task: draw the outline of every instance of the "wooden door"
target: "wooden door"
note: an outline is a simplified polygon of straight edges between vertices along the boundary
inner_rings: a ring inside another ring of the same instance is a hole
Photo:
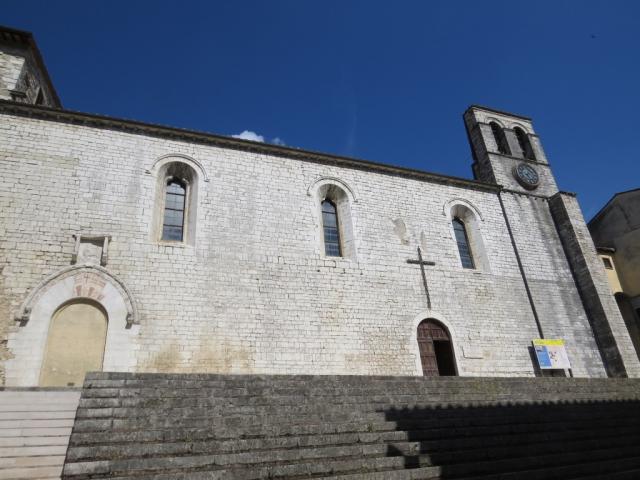
[[[64,306],[55,313],[51,321],[40,377],[40,386],[82,386],[85,374],[90,371],[101,371],[103,360],[107,328],[107,319],[102,309],[92,303],[86,302],[75,302]]]
[[[447,342],[450,349],[451,348],[449,335],[445,328],[438,322],[429,319],[423,321],[418,325],[417,336],[423,372],[423,376],[431,376],[450,375],[450,368],[447,364],[447,372],[441,372],[442,368],[438,365],[438,357],[434,342],[435,340],[441,346],[443,342]]]

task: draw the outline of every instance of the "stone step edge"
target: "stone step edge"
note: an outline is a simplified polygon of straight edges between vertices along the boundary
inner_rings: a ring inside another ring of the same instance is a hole
[[[257,464],[248,464],[239,466],[201,465],[194,467],[178,467],[171,469],[161,467],[165,471],[152,470],[145,468],[135,471],[125,473],[130,476],[140,476],[145,474],[180,473],[204,471],[216,472],[217,471],[232,472],[256,470],[262,470],[270,468],[285,467],[289,465],[300,465],[313,464],[320,460],[327,460],[327,457],[322,459],[303,459],[297,462],[288,461]],[[566,453],[565,452],[539,456],[535,460],[546,459],[545,466],[550,459],[560,459],[569,455],[577,455],[588,452],[593,456],[597,452],[607,452],[618,453],[611,458],[626,458],[619,453],[627,451],[637,452],[635,446],[631,446],[624,449],[618,447],[612,448],[606,448]],[[116,475],[121,475],[121,473],[114,474],[112,470],[105,472],[97,472],[74,474],[66,473],[67,467],[78,464],[65,463],[63,479],[70,480],[90,478],[95,479],[112,478]],[[459,469],[480,464],[490,464],[494,465],[498,462],[514,462],[520,459],[531,459],[531,457],[526,455],[503,459],[446,464],[449,469],[455,467]],[[356,456],[342,457],[333,463],[343,463],[363,461],[377,459],[385,459],[404,458],[404,455],[379,457],[375,456],[360,455]],[[314,478],[309,475],[300,476],[290,475],[285,476],[275,475],[267,478],[285,478],[291,480],[295,478]],[[428,457],[428,453],[411,457]],[[575,465],[575,463],[568,462],[559,465]],[[442,465],[428,465],[439,469]],[[129,463],[137,461],[126,460],[121,463]],[[111,462],[100,462],[106,466]],[[206,455],[190,457],[208,457]],[[327,475],[322,473],[317,476]],[[173,458],[169,455],[168,459]],[[158,458],[150,458],[154,460]]]
[[[310,405],[308,409],[301,409],[275,416],[280,418],[329,416],[346,417],[397,417],[454,419],[483,418],[481,419],[524,417],[537,417],[554,418],[564,415],[570,418],[591,418],[595,415],[622,416],[626,414],[640,412],[640,403],[636,408],[623,408],[605,411],[568,411],[563,410],[553,411],[544,408],[523,412],[509,409],[492,412],[473,412],[470,408],[467,412],[455,411],[447,412],[443,410],[435,411],[419,408],[415,410],[394,409],[358,409],[347,406],[333,409],[329,408],[315,408]],[[194,418],[240,418],[267,414],[271,410],[279,410],[286,411],[286,409],[270,408],[266,411],[252,410],[242,411],[238,409],[219,407],[214,408],[200,407],[180,407],[159,409],[140,407],[82,407],[77,410],[74,418],[81,420],[88,420],[112,418],[117,419],[143,419],[151,417]],[[9,419],[0,419],[0,421],[12,421]]]
[[[219,452],[198,452],[165,453],[146,455],[118,456],[118,459],[126,460],[156,458],[174,458],[194,456],[241,456],[253,453],[276,453],[293,451],[300,452],[311,452],[319,450],[329,450],[350,447],[369,447],[378,446],[382,448],[395,447],[399,451],[398,455],[385,455],[386,457],[407,456],[403,451],[416,444],[420,445],[424,441],[416,440],[397,441],[393,440],[374,442],[360,442],[337,444],[326,444],[307,446],[279,447]],[[542,439],[532,442],[515,443],[515,448],[523,449],[528,448],[534,449],[538,446],[547,445],[553,445],[557,443],[575,446],[576,443],[583,446],[579,448],[573,448],[568,451],[575,452],[586,450],[590,447],[584,448],[584,444],[591,444],[607,439],[623,441],[640,440],[640,432],[635,432],[621,435],[612,432],[610,435],[596,436],[584,439],[561,439],[554,442],[547,439]],[[444,450],[435,449],[429,452],[416,452],[415,455],[458,455],[463,456],[470,453],[480,451],[490,452],[505,449],[509,444],[506,438],[504,443],[492,444],[488,446],[482,444],[475,447],[456,448]],[[111,461],[108,457],[82,457],[70,459],[66,463],[81,463],[91,461]],[[286,462],[317,460],[343,457],[315,456],[305,456],[298,459],[286,460]],[[252,463],[246,462],[246,464],[256,465],[275,462],[258,462]],[[366,456],[379,458],[380,454],[370,454]],[[352,455],[345,455],[346,458]],[[69,447],[70,450],[75,447]]]
[[[363,425],[364,429],[356,431],[335,431],[331,433],[299,433],[293,434],[287,433],[278,435],[273,432],[266,432],[263,434],[256,434],[231,437],[209,437],[207,441],[223,441],[268,439],[273,440],[284,437],[310,438],[325,435],[341,435],[370,434],[394,432],[404,432],[416,434],[418,432],[448,431],[452,429],[444,427],[436,428],[430,427],[410,429],[403,429],[391,428],[384,430],[370,430],[368,425]],[[82,442],[76,443],[75,439],[77,435],[90,435],[97,432],[83,432],[73,431],[70,437],[70,446],[77,447],[84,445],[90,445],[94,446],[101,445],[108,446],[113,444],[103,442],[87,444]],[[563,429],[563,432],[573,432],[577,434],[586,430],[593,430],[593,422],[586,427],[579,423],[579,428],[571,428]],[[624,426],[640,424],[640,419],[621,419]],[[119,440],[115,444],[132,443],[158,443],[157,440],[149,441],[133,440],[130,442]],[[604,425],[600,425],[606,430],[612,428],[618,428],[621,426],[613,424],[608,420],[603,420]],[[525,432],[520,431],[510,432],[508,431],[502,434],[508,433],[515,435],[521,435],[524,433],[538,433],[541,431],[537,429],[536,430]],[[490,428],[497,425],[478,425],[474,426],[477,430]],[[482,430],[478,435],[465,435],[464,438],[471,438],[486,435]],[[202,430],[207,431],[210,429],[193,427],[195,428],[185,428],[189,431],[196,430]],[[172,429],[153,429],[152,432],[161,432]],[[470,430],[463,425],[454,428],[458,429],[464,428],[467,433]],[[501,427],[509,426],[513,425],[507,422],[499,425]],[[138,432],[143,430],[134,430],[132,431],[122,431],[117,433]],[[540,426],[540,422],[526,424]],[[172,442],[178,443],[179,439]],[[116,431],[109,431],[110,434]]]
[[[412,432],[393,430],[393,431],[377,433],[373,432],[343,433],[316,435],[299,435],[289,436],[285,438],[299,440],[317,437],[331,437],[331,441],[312,444],[298,444],[291,447],[284,447],[275,443],[273,447],[264,448],[254,448],[221,450],[217,453],[248,453],[256,451],[282,450],[288,448],[308,448],[337,447],[356,444],[365,445],[397,443],[428,443],[443,442],[454,443],[458,441],[472,442],[476,439],[485,437],[485,435],[441,438],[402,439],[384,438],[386,433],[406,433],[409,437]],[[281,437],[260,437],[252,439],[239,438],[230,440],[220,440],[213,438],[203,438],[189,441],[177,439],[173,440],[160,439],[148,441],[119,441],[112,443],[107,442],[91,443],[69,443],[68,450],[118,447],[127,448],[127,445],[137,445],[144,446],[168,444],[178,445],[185,444],[223,444],[227,443],[232,444],[244,442],[248,443],[264,441],[268,443]],[[627,427],[628,432],[622,434],[619,426],[613,426],[609,428],[593,431],[590,438],[596,437],[601,438],[634,436],[638,431],[635,427]],[[558,433],[559,437],[551,438],[543,431],[532,434],[540,436],[547,435],[544,441],[570,441],[575,437],[584,438],[585,430],[566,430]],[[506,432],[501,435],[493,438],[500,439],[491,445],[499,445],[521,435],[521,432]],[[366,439],[366,435],[376,437],[370,440]],[[526,444],[526,440],[515,444]],[[348,439],[356,435],[357,439]],[[613,435],[607,435],[610,431]],[[339,440],[347,436],[345,440]]]
[[[130,428],[114,428],[113,419],[102,419],[96,420],[78,419],[74,424],[72,433],[87,433],[108,431],[122,433],[139,431],[148,429],[157,430],[173,430],[177,428],[197,428],[195,427],[181,427],[181,423],[177,420],[175,424],[161,425],[147,425],[146,429],[143,424],[130,426]],[[399,421],[382,419],[378,422],[357,420],[327,421],[316,419],[300,418],[298,423],[285,423],[290,427],[302,427],[312,425],[320,425],[332,427],[349,425],[355,428],[374,428],[378,427],[377,431],[398,430],[397,424],[409,425],[417,423],[421,420],[411,420]],[[541,424],[552,426],[575,424],[577,420],[567,419],[557,419],[547,422],[541,422],[532,420],[515,424],[508,422],[493,425],[498,427],[515,426],[537,426]],[[216,427],[221,430],[228,431],[237,427],[237,425],[220,424],[216,425],[212,423],[199,428],[211,428]],[[588,426],[576,429],[588,428],[605,423],[610,423],[612,419],[603,418],[589,422]],[[274,421],[274,423],[261,424],[262,432],[269,431],[283,423]],[[488,425],[462,425],[458,428],[473,429],[488,428]],[[640,422],[640,418],[630,420],[623,417],[616,417],[617,420],[635,424]],[[421,431],[433,429],[431,425],[420,428],[406,428],[412,431]],[[209,417],[197,417],[188,420],[195,423],[209,419]],[[240,432],[244,436],[248,437],[256,434]],[[124,423],[126,419],[117,419],[120,423]],[[85,429],[84,426],[91,426],[95,428]],[[247,418],[250,424],[251,418]],[[397,425],[392,428],[392,424]]]
[[[400,471],[396,470],[382,470],[370,473],[350,473],[327,476],[317,476],[291,477],[287,480],[299,480],[303,479],[324,480],[388,480],[387,475],[391,472],[396,474],[400,473],[404,473],[408,476],[402,480],[432,480],[441,479],[440,475],[434,477],[430,476],[425,477],[419,474],[425,473],[432,474],[432,467],[419,467]],[[481,475],[483,476],[472,476],[458,477],[457,480],[514,480],[518,477],[513,477],[508,473],[504,473]],[[636,472],[639,474],[633,477],[622,477],[626,480],[632,479],[633,480],[640,478],[640,469],[634,469],[614,473],[615,477],[607,478],[607,480],[617,480],[618,476]],[[590,462],[579,464],[586,466],[593,464],[594,465],[607,467],[610,464],[617,465],[621,459],[610,460]],[[572,477],[573,480],[603,480],[602,473],[597,474],[577,477]],[[543,470],[548,470],[548,467],[542,467],[539,469],[531,469],[523,471],[513,472],[520,476],[539,473]],[[575,468],[575,465],[563,465],[550,468],[557,470],[571,468]],[[640,467],[640,456],[636,457],[626,457],[625,460],[630,460],[634,459]],[[125,477],[115,477],[111,480],[125,480]],[[401,480],[398,476],[393,476],[394,480]],[[537,476],[538,479],[542,477]]]

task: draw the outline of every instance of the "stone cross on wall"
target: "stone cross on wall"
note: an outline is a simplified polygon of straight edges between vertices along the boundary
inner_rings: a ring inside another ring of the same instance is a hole
[[[406,263],[412,264],[416,264],[420,265],[421,272],[427,301],[427,305],[430,310],[431,308],[431,301],[430,296],[426,274],[424,267],[425,265],[432,266],[436,263],[432,261],[427,261],[423,260],[421,248],[419,246],[417,248],[418,258],[417,260],[413,259],[408,259]]]

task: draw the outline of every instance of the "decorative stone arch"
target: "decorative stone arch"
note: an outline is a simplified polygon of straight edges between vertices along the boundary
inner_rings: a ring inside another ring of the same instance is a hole
[[[121,371],[133,368],[132,343],[138,331],[139,315],[136,303],[131,293],[120,279],[99,265],[74,265],[62,269],[47,277],[31,291],[21,306],[15,318],[20,322],[20,328],[9,334],[8,347],[13,356],[6,364],[6,374],[7,386],[34,386],[38,384],[50,324],[54,314],[64,305],[74,301],[87,300],[97,303],[104,311],[107,317],[107,333],[103,365],[104,370]]]
[[[315,221],[316,233],[316,244],[317,252],[321,255],[325,255],[324,243],[323,224],[321,207],[323,200],[329,200],[335,205],[337,209],[342,258],[356,260],[356,253],[355,224],[352,206],[358,201],[352,188],[345,182],[339,178],[325,176],[318,179],[308,187],[307,194],[313,199],[312,210]]]
[[[500,126],[503,129],[508,128],[503,121],[495,117],[491,116],[487,116],[485,120],[486,123],[489,124],[493,122]]]
[[[443,214],[447,219],[452,240],[455,246],[456,240],[453,224],[453,219],[458,217],[465,225],[466,231],[475,265],[475,269],[486,272],[490,271],[489,257],[485,245],[482,232],[483,217],[479,209],[470,202],[461,198],[456,198],[444,203]],[[459,255],[457,248],[455,253]]]
[[[307,191],[307,195],[315,197],[317,193],[323,186],[328,185],[335,185],[341,187],[349,197],[349,199],[352,204],[358,201],[353,189],[344,181],[336,177],[327,176],[323,176],[315,181],[308,187]]]
[[[50,275],[40,282],[26,297],[14,319],[20,322],[21,326],[25,326],[30,319],[34,307],[45,294],[49,293],[54,285],[70,277],[74,277],[74,291],[65,291],[67,298],[59,304],[78,298],[89,298],[101,303],[102,292],[100,282],[92,282],[89,277],[80,278],[81,275],[94,275],[107,285],[112,285],[122,298],[126,308],[125,328],[130,328],[134,324],[139,324],[138,310],[133,296],[122,280],[101,266],[95,265],[73,265],[62,269]]]
[[[409,340],[409,351],[413,354],[415,361],[415,375],[422,376],[423,372],[417,336],[418,326],[425,320],[435,320],[444,326],[448,332],[451,342],[458,376],[463,375],[462,366],[458,360],[463,357],[460,343],[458,339],[460,338],[452,323],[442,314],[434,310],[426,309],[414,316],[411,323],[411,334]]]
[[[461,197],[456,197],[444,203],[443,208],[443,214],[450,222],[452,219],[452,213],[458,205],[464,206],[472,212],[477,218],[479,222],[485,222],[480,210],[474,205],[474,204],[467,200]]]
[[[177,161],[185,163],[191,166],[195,170],[200,172],[200,175],[204,182],[209,182],[210,180],[208,175],[202,163],[190,156],[183,154],[173,153],[171,154],[167,154],[160,157],[155,160],[150,169],[146,170],[146,174],[156,174],[162,167],[168,163]]]
[[[174,245],[195,245],[197,220],[198,215],[199,191],[203,190],[201,183],[208,182],[209,178],[202,164],[195,159],[183,154],[168,154],[157,159],[151,169],[146,172],[155,176],[155,193],[153,201],[153,216],[151,232],[151,240],[155,242],[159,241],[163,242],[163,224],[166,196],[167,183],[172,179],[176,179],[185,188],[185,202],[182,241],[168,241]]]
[[[515,130],[515,128],[520,128],[524,133],[528,135],[532,135],[533,133],[530,127],[527,126],[522,123],[518,122],[512,121],[509,127],[511,130]]]

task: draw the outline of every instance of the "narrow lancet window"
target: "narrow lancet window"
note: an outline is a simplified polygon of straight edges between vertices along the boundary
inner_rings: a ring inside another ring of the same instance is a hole
[[[461,261],[463,268],[474,269],[475,267],[471,250],[465,225],[459,218],[454,218],[452,222]]]
[[[506,137],[502,128],[495,122],[491,122],[490,124],[492,131],[499,153],[507,155],[511,154]]]
[[[338,217],[335,203],[328,200],[324,200],[321,205],[322,207],[322,215],[324,235],[325,254],[328,256],[341,256],[341,251],[339,230]]]
[[[162,240],[177,241],[182,241],[184,234],[184,219],[186,191],[185,185],[175,178],[171,178],[167,182],[165,198],[165,203],[163,225]]]
[[[527,135],[522,129],[516,127],[514,130],[520,147],[522,151],[524,157],[531,160],[535,160],[535,156],[532,149],[531,144]]]

